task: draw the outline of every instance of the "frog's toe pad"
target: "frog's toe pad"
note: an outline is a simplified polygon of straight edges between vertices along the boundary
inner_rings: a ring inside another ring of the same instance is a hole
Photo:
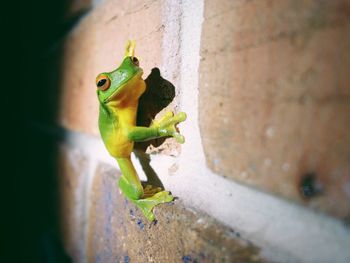
[[[186,120],[187,118],[187,116],[185,112],[181,112],[177,114],[176,117],[178,121],[178,122],[182,122]]]
[[[145,216],[149,221],[154,221],[155,217],[152,211],[155,206],[162,203],[167,203],[173,201],[174,197],[167,191],[162,191],[157,193],[150,197],[133,201],[137,207],[139,207]]]
[[[174,197],[171,195],[169,191],[163,191],[159,192],[153,196],[147,199],[154,200],[155,200],[159,203],[157,204],[164,203],[165,203],[173,201]]]
[[[176,131],[173,135],[174,139],[175,138],[178,143],[183,144],[185,142],[185,138],[184,136],[177,132]]]

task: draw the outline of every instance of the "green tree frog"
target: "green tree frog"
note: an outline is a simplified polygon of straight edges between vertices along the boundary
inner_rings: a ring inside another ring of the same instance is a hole
[[[139,64],[139,60],[134,56],[135,45],[135,41],[128,41],[126,47],[125,56],[119,67],[113,71],[99,74],[96,79],[97,93],[99,104],[99,118],[98,123],[101,136],[109,154],[115,158],[120,168],[122,175],[118,182],[119,187],[124,195],[136,205],[143,213],[148,220],[153,221],[155,217],[152,210],[158,204],[170,202],[173,200],[173,196],[168,192],[158,187],[147,185],[143,187],[130,158],[134,146],[134,142],[144,141],[166,136],[174,137],[180,143],[184,143],[184,138],[181,134],[177,132],[175,125],[186,119],[186,115],[183,111],[175,115],[173,112],[168,112],[160,119],[152,122],[151,127],[146,127],[136,126],[136,118],[139,98],[145,92],[146,86],[145,81],[142,79],[143,71]]]

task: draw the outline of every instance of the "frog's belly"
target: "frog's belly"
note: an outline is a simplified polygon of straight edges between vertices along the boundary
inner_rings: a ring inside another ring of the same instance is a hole
[[[99,122],[99,126],[101,135],[105,145],[107,149],[111,156],[118,158],[129,157],[133,149],[134,143],[128,139],[127,132],[129,127],[124,127],[120,125],[118,121],[108,119],[106,120],[100,117]]]
[[[109,153],[111,155],[116,158],[118,158],[129,157],[131,153],[134,146],[134,143],[126,139],[127,140],[122,140],[118,139],[120,140],[107,144],[106,146]]]

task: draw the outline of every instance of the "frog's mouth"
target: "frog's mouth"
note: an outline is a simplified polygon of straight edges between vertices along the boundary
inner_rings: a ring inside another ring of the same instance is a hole
[[[128,87],[132,87],[140,80],[143,73],[143,71],[140,67],[140,70],[133,76],[127,79],[125,79],[118,89],[115,91],[108,97],[103,101],[106,105],[109,102],[114,101],[112,100],[123,91],[128,89]]]

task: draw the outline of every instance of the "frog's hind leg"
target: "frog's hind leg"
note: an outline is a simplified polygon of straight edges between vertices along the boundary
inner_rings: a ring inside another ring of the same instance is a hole
[[[139,179],[136,171],[132,163],[130,158],[129,157],[127,158],[118,158],[117,160],[122,173],[122,175],[119,180],[118,184],[120,188],[126,197],[136,200],[141,198],[144,194],[143,188]]]
[[[143,213],[149,221],[154,221],[155,217],[152,211],[155,206],[162,203],[166,203],[170,202],[175,198],[167,191],[162,191],[153,195],[153,196],[137,200],[131,200],[137,207],[141,209]]]
[[[167,191],[162,191],[162,189],[158,187],[154,187],[149,185],[144,188],[143,187],[138,177],[135,169],[129,157],[127,158],[118,158],[117,160],[120,168],[122,172],[122,175],[118,183],[121,190],[125,196],[133,202],[136,206],[140,208],[148,220],[152,221],[155,219],[154,215],[152,211],[155,206],[159,204],[164,203],[170,202],[173,200],[173,196]]]

